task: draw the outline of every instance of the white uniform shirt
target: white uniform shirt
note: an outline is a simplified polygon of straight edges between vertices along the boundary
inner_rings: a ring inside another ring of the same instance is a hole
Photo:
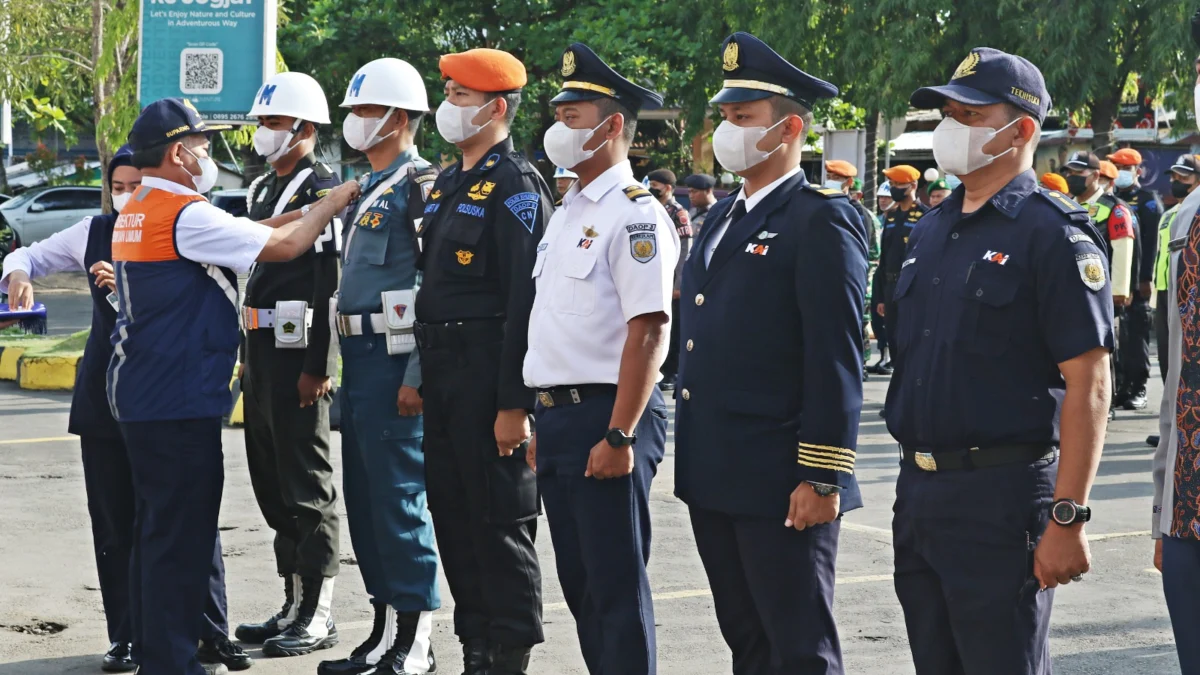
[[[710,240],[706,242],[705,255],[705,268],[709,266],[714,253],[730,224],[733,211],[739,201],[745,202],[745,208],[747,213],[782,184],[800,172],[801,168],[797,166],[782,177],[756,192],[751,197],[746,197],[744,191],[740,191],[737,197]]]
[[[678,233],[661,203],[647,195],[631,201],[624,189],[644,189],[634,177],[628,160],[611,167],[581,191],[577,182],[564,197],[563,206],[554,213],[539,244],[533,272],[537,290],[529,323],[529,344],[523,367],[524,382],[531,388],[598,383],[616,384],[629,321],[641,315],[663,312],[670,316],[674,269],[680,252]]]
[[[176,246],[181,256],[194,262],[225,267],[239,273],[248,271],[268,242],[273,229],[244,217],[236,217],[206,201],[193,203],[185,208],[177,221],[175,230]],[[181,195],[199,195],[195,191],[177,183],[159,178],[146,176],[142,181],[142,187],[150,187]]]
[[[0,293],[7,293],[9,285],[9,274],[20,269],[31,279],[42,277],[51,274],[70,271],[84,271],[84,259],[91,222],[91,216],[85,218],[71,226],[27,247],[19,248],[4,258],[3,270],[0,274]]]

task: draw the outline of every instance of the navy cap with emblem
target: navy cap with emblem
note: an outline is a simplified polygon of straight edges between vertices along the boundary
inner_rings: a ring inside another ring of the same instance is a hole
[[[694,174],[687,177],[683,183],[686,187],[699,190],[710,190],[714,188],[716,184],[716,180],[713,176],[706,174]]]
[[[663,104],[663,98],[660,94],[637,85],[620,75],[583,43],[575,42],[562,53],[560,73],[564,79],[561,92],[551,100],[551,104],[562,104],[577,101],[588,101],[605,97],[614,99],[630,110],[635,112],[641,109],[651,110],[661,108]]]
[[[1164,174],[1176,173],[1186,175],[1192,175],[1200,173],[1200,168],[1197,163],[1197,156],[1192,154],[1184,154],[1179,156],[1171,167]]]
[[[1065,167],[1076,170],[1084,170],[1086,169],[1099,170],[1101,165],[1098,157],[1093,153],[1086,151],[1078,151],[1073,153],[1064,165]]]
[[[188,135],[205,134],[233,128],[229,125],[210,125],[205,122],[189,100],[181,98],[165,98],[151,103],[143,110],[134,123],[128,137],[128,143],[132,150],[136,152],[175,142]]]
[[[947,98],[966,105],[982,106],[1006,102],[1035,116],[1039,123],[1044,121],[1051,102],[1041,71],[1026,59],[991,48],[981,47],[973,49],[959,65],[947,85],[926,87],[916,90],[910,98],[910,104],[919,109],[941,108]]]
[[[790,63],[757,37],[745,32],[736,32],[726,38],[722,44],[722,68],[725,74],[722,90],[709,101],[714,104],[746,102],[763,99],[773,95],[779,95],[793,100],[812,110],[815,100],[836,97],[840,91],[836,86],[806,73]]]

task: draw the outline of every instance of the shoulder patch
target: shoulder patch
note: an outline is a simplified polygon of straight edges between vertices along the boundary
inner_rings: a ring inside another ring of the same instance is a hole
[[[639,198],[652,196],[650,192],[640,185],[632,185],[622,189],[627,198],[633,201],[637,201]]]
[[[499,154],[493,153],[487,157],[481,168],[482,171],[487,171],[495,167],[499,163],[501,158]]]
[[[1068,214],[1087,213],[1086,209],[1079,204],[1072,198],[1056,190],[1051,190],[1038,186],[1037,193],[1063,213]]]
[[[849,198],[846,194],[840,190],[815,185],[807,182],[803,187],[808,190],[816,193],[827,199],[831,199],[840,197],[845,198]]]
[[[504,204],[531,235],[535,228],[540,195],[533,192],[523,192],[514,195],[505,200]]]
[[[639,232],[631,234],[629,238],[632,258],[639,263],[647,263],[656,257],[657,251],[656,238],[654,233],[650,232]]]

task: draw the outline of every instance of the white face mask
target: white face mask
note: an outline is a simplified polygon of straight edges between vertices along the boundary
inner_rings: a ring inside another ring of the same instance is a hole
[[[256,153],[263,157],[269,162],[275,162],[284,156],[294,148],[297,144],[289,144],[297,131],[295,127],[290,130],[274,130],[260,126],[253,135],[253,143]],[[297,122],[297,126],[303,123]]]
[[[713,148],[716,159],[725,168],[736,173],[742,172],[765,161],[769,156],[783,146],[782,142],[769,152],[758,150],[758,144],[767,134],[771,130],[783,123],[786,117],[770,127],[740,127],[727,120],[720,123],[713,136]]]
[[[208,157],[199,157],[184,145],[184,150],[193,156],[197,161],[201,170],[201,174],[197,176],[188,171],[192,178],[197,193],[206,193],[214,187],[218,178],[218,168],[214,160]]]
[[[349,146],[360,151],[366,151],[386,138],[396,133],[396,130],[382,137],[377,136],[379,131],[395,110],[392,106],[381,118],[365,118],[353,113],[348,114],[343,123],[343,137]]]
[[[997,155],[987,155],[981,148],[1000,132],[1024,118],[1019,118],[998,129],[987,127],[973,127],[962,124],[950,117],[945,117],[933,132],[932,147],[935,160],[944,172],[959,176],[966,175],[991,164],[998,158],[1017,149],[1013,147]]]
[[[112,193],[111,196],[112,204],[115,212],[119,212],[123,210],[132,197],[132,192],[125,192],[120,194]]]
[[[436,122],[439,133],[447,142],[454,144],[460,143],[476,135],[484,128],[491,124],[493,120],[489,118],[487,122],[482,125],[476,125],[473,121],[480,110],[494,102],[496,98],[480,106],[459,107],[446,100],[442,102],[436,113]]]
[[[608,138],[593,150],[585,150],[584,146],[593,136],[596,130],[608,122],[611,116],[592,129],[574,129],[559,121],[547,130],[544,136],[544,149],[549,160],[555,165],[565,169],[572,169],[591,158],[597,151],[609,142]]]
[[[1135,179],[1133,170],[1120,170],[1116,179],[1115,184],[1117,188],[1122,189],[1127,188],[1133,185]]]

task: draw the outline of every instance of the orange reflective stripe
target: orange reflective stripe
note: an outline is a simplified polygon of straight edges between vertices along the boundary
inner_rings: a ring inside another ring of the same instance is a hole
[[[205,199],[197,195],[178,195],[166,191],[143,186],[136,199],[131,201],[117,218],[113,232],[112,249],[114,261],[141,262],[159,262],[179,259],[174,247],[174,226],[180,211],[189,204]]]

